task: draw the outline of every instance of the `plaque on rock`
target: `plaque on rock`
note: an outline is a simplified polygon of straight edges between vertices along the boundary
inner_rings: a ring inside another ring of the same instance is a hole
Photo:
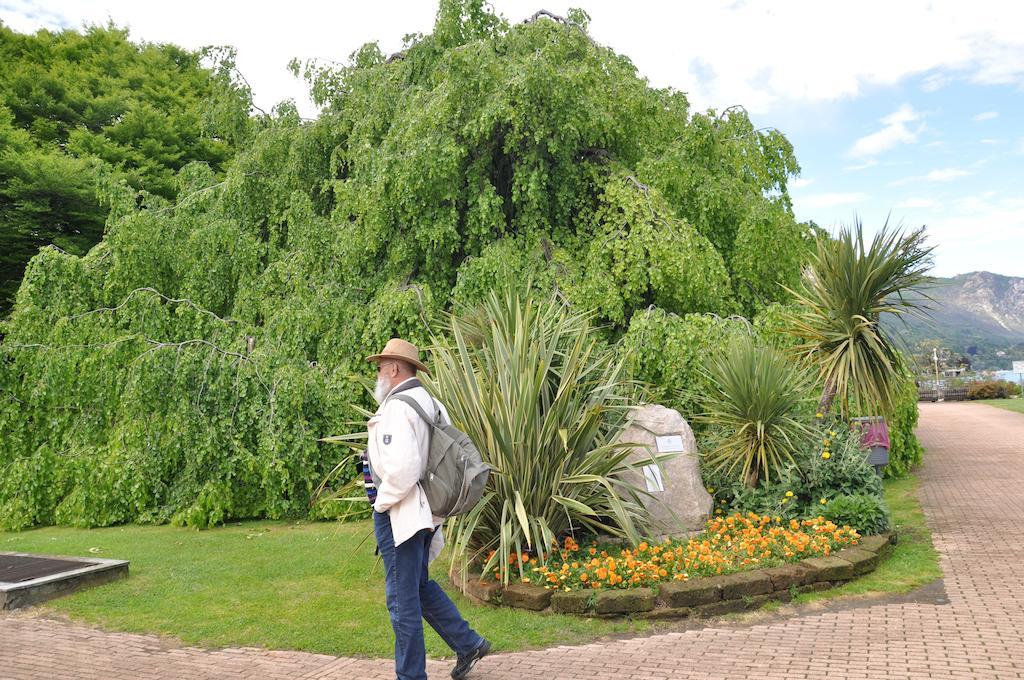
[[[712,510],[713,500],[704,485],[700,473],[696,442],[691,428],[679,412],[659,405],[647,405],[634,408],[630,415],[630,421],[618,440],[638,445],[629,455],[630,462],[636,464],[641,472],[627,472],[621,476],[624,481],[639,489],[645,489],[650,495],[640,494],[640,500],[651,514],[652,522],[648,534],[654,538],[669,537],[680,538],[692,535],[703,528]],[[674,455],[659,466],[651,463],[651,455],[659,453]]]

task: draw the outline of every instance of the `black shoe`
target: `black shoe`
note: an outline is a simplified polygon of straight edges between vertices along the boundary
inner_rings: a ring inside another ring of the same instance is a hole
[[[451,673],[452,680],[461,680],[467,676],[476,663],[490,652],[492,645],[485,639],[474,651],[467,655],[458,657],[457,662]]]

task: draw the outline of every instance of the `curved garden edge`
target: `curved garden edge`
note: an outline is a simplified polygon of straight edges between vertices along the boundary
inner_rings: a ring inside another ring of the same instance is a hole
[[[538,611],[604,617],[634,616],[640,618],[666,618],[709,617],[759,608],[771,600],[788,602],[797,594],[824,590],[842,585],[874,570],[896,542],[896,533],[889,533],[862,537],[856,546],[843,549],[827,557],[808,558],[797,563],[681,582],[668,581],[655,588],[632,588],[628,589],[557,591],[526,583],[514,583],[504,587],[500,582],[482,581],[479,574],[471,573],[464,579],[456,566],[449,574],[452,584],[468,596],[487,603]]]

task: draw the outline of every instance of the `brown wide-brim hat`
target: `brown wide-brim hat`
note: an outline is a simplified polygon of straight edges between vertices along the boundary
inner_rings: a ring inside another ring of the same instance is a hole
[[[384,349],[378,354],[371,355],[366,358],[367,361],[378,363],[383,360],[398,360],[406,362],[414,366],[419,370],[429,373],[429,369],[419,360],[419,349],[414,344],[398,338],[392,338],[386,344]]]

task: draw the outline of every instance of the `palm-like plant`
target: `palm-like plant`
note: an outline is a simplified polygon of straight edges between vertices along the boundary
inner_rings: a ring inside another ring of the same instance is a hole
[[[866,248],[861,224],[858,220],[853,228],[842,227],[835,238],[819,237],[816,250],[797,290],[792,291],[798,308],[788,318],[791,332],[802,340],[795,350],[817,368],[823,388],[818,411],[827,413],[838,396],[840,414],[849,415],[851,405],[865,412],[869,409],[891,414],[894,392],[903,360],[893,339],[879,323],[882,314],[926,316],[930,297],[920,291],[930,282],[927,272],[931,265],[933,248],[925,246],[924,227],[905,233],[900,229],[890,230],[887,222]]]
[[[806,371],[773,348],[757,345],[749,335],[741,335],[733,340],[724,352],[712,359],[705,368],[708,390],[703,396],[703,412],[698,419],[712,426],[714,443],[704,460],[714,471],[737,477],[751,487],[778,476],[783,466],[794,461],[792,451],[797,450],[812,436],[812,432],[804,423],[801,416],[810,380]]]
[[[497,565],[506,581],[510,570],[509,556],[529,549],[542,560],[558,536],[583,529],[638,540],[638,530],[649,518],[638,498],[644,492],[617,479],[621,472],[635,468],[626,461],[631,446],[616,441],[625,426],[636,388],[626,378],[612,350],[597,340],[586,316],[572,312],[556,297],[539,302],[491,293],[481,309],[449,316],[445,337],[436,338],[431,357],[431,376],[423,380],[446,404],[454,424],[469,435],[493,469],[487,493],[471,512],[448,522],[448,535],[454,547],[452,560],[495,552],[483,566],[486,571]]]

